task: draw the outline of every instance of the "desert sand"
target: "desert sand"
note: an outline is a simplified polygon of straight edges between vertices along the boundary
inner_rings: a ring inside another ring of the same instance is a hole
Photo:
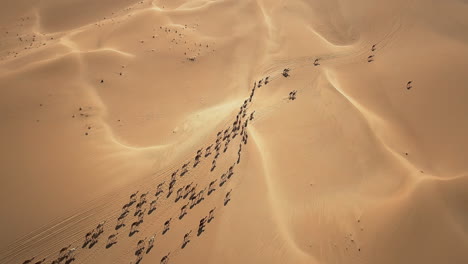
[[[0,13],[0,234],[0,263],[119,263],[220,263],[363,264],[468,263],[468,4],[466,0],[427,1],[251,0],[70,0],[3,1]]]

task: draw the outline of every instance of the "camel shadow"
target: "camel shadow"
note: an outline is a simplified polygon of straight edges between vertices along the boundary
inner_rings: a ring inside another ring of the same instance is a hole
[[[146,250],[146,254],[147,254],[152,250],[153,246],[151,246]]]
[[[205,231],[204,228],[199,228],[197,234],[197,236],[201,236],[204,231]]]
[[[184,249],[190,241],[191,240],[188,241],[183,243],[181,247],[181,249]]]
[[[199,199],[196,203],[197,205],[201,203],[204,199],[205,198],[203,198]]]
[[[69,264],[75,260],[75,258],[72,258],[68,259],[65,263],[65,264]]]
[[[184,213],[179,216],[179,220],[180,220],[188,213]]]
[[[141,248],[135,251],[135,255],[137,256],[141,255],[144,250],[144,247]]]
[[[98,242],[97,240],[94,242],[90,243],[88,248],[90,249],[94,247]]]
[[[138,230],[134,230],[129,233],[129,237],[131,237],[135,234],[139,232]]]
[[[118,242],[113,242],[111,243],[110,243],[106,245],[106,249],[108,249],[112,247],[113,245],[117,243]]]

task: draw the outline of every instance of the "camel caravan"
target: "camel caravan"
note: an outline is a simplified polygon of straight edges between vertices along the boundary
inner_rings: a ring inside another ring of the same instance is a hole
[[[158,202],[165,192],[168,199],[175,191],[174,203],[184,200],[180,208],[178,219],[182,220],[188,213],[190,209],[201,203],[218,189],[226,185],[233,175],[235,167],[240,161],[242,145],[247,143],[248,136],[247,132],[248,122],[254,119],[255,110],[247,116],[247,110],[255,94],[255,90],[270,82],[269,76],[254,83],[249,97],[243,103],[231,126],[218,132],[214,143],[197,150],[193,159],[185,163],[171,174],[169,184],[163,181],[155,186],[154,199],[150,199],[150,191],[141,194],[139,190],[130,194],[128,202],[123,205],[116,219],[115,232],[108,235],[104,248],[109,249],[118,243],[118,238],[121,233],[119,230],[127,226],[127,222],[131,222],[128,233],[130,237],[140,232],[140,228],[145,219],[145,215],[151,215],[158,210]],[[238,160],[216,179],[211,180],[203,189],[192,182],[182,186],[177,186],[177,180],[188,174],[191,169],[195,169],[205,159],[210,157],[214,153],[210,171],[214,171],[217,166],[217,161],[222,154],[227,152],[231,142],[239,133],[242,138],[238,151]],[[107,221],[102,221],[93,229],[85,234],[82,249],[92,249],[99,241],[104,232]],[[136,264],[142,261],[144,254],[148,254],[155,247],[156,233],[148,239],[146,238],[138,240],[135,251],[135,260],[131,262]],[[69,264],[75,261],[76,248],[69,245],[60,250],[56,259],[52,260],[51,264]],[[203,217],[199,222],[197,236],[199,236],[205,231],[206,225],[214,219],[216,206],[210,210],[207,216]],[[163,224],[161,235],[166,235],[170,230],[174,218],[170,217]],[[191,230],[184,235],[181,248],[185,248],[191,241]],[[23,264],[44,264],[47,259],[38,260],[34,257],[23,262]],[[231,200],[232,189],[225,194],[223,203],[225,207]],[[165,264],[169,262],[170,252],[161,259],[160,263]],[[283,75],[289,76],[289,69],[285,69]],[[223,152],[221,149],[224,143]]]

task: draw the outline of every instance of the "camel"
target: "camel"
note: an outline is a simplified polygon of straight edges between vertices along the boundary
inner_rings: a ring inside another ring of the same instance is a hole
[[[93,243],[94,242],[98,242],[96,241],[97,239],[98,237],[99,239],[100,233],[96,231],[92,233],[92,238],[91,236],[92,240],[91,242]]]
[[[116,232],[118,233],[112,234],[108,237],[107,243],[107,247],[108,245],[109,247],[116,243],[117,235],[120,233]]]
[[[189,199],[190,201],[190,208],[192,208],[196,205],[197,201],[197,195],[194,193],[192,193]]]
[[[145,242],[146,238],[143,239],[138,241],[137,244],[137,250],[139,250],[145,247]]]
[[[96,229],[97,233],[101,233],[104,232],[104,224],[105,224],[107,220],[106,220],[102,222],[97,225]]]
[[[122,212],[127,211],[128,211],[128,207],[129,209],[132,204],[128,203],[126,205],[125,203],[123,207],[122,205]]]
[[[367,61],[369,62],[373,62],[374,60],[374,55],[370,55],[369,57],[368,55]]]
[[[220,178],[219,188],[220,187],[221,187],[226,183],[227,179],[227,177],[226,173],[223,173]]]
[[[156,234],[153,235],[153,236],[149,238],[148,243],[148,250],[152,248],[154,245],[155,238]]]
[[[371,51],[375,51],[376,49],[376,44],[374,44],[371,49]]]
[[[181,207],[181,211],[179,217],[179,219],[181,219],[187,214],[186,210],[188,205],[190,204],[188,203],[186,204]]]
[[[132,203],[136,202],[136,195],[137,195],[139,191],[136,191],[136,192],[130,195],[130,203]]]
[[[209,211],[209,214],[207,222],[210,223],[214,217],[214,212],[216,208],[216,207],[212,209]]]
[[[191,229],[189,232],[185,234],[183,239],[182,248],[183,248],[190,242],[190,238],[192,231]]]
[[[198,184],[194,185],[196,186],[191,187],[190,192],[189,190],[189,194],[192,193],[192,196],[194,194],[196,189],[198,186]]]
[[[169,253],[161,259],[160,263],[163,264],[167,264],[169,260],[169,257],[170,253]]]
[[[122,212],[120,216],[119,215],[118,220],[122,220],[123,219],[128,215],[129,211],[127,208],[126,210]]]
[[[69,263],[73,261],[74,259],[75,261],[76,248],[72,248],[68,250],[66,257],[67,260],[66,263]]]
[[[214,186],[217,181],[218,180],[213,180],[215,181],[211,181],[208,188],[208,195],[209,195],[216,190]]]
[[[224,201],[224,205],[228,205],[227,204],[231,199],[231,194],[232,188],[228,193],[227,191]]]
[[[189,184],[184,187],[184,193],[183,197],[184,199],[188,196],[191,191],[190,189],[193,183],[193,182]]]
[[[123,218],[120,219],[119,218],[115,227],[115,230],[117,230],[125,226],[125,219]]]
[[[172,218],[168,219],[164,224],[164,228],[162,234],[164,234],[169,231],[170,227],[170,225]]]
[[[197,204],[204,200],[204,193],[206,189],[206,188],[202,190],[197,194],[196,198],[196,202]]]
[[[131,226],[130,233],[131,234],[138,232],[138,226],[142,223],[138,221],[139,222],[133,222]]]
[[[175,180],[178,172],[179,170],[178,168],[176,171],[172,173],[171,177],[171,181]]]
[[[36,264],[41,264],[45,262],[46,258],[44,258],[41,260],[34,263]]]
[[[139,264],[141,261],[143,257],[141,254],[139,255],[137,255],[137,260],[136,258],[135,264]],[[130,264],[133,264],[133,261],[131,261]]]
[[[205,157],[209,157],[207,156],[211,155],[211,148],[213,144],[212,144],[206,148],[205,151]]]
[[[145,213],[147,209],[145,208],[144,210],[139,212],[138,216],[138,220],[139,222],[143,222],[143,218]]]
[[[183,196],[182,194],[183,190],[183,187],[182,187],[178,189],[176,193],[176,197],[175,202],[179,201]]]
[[[320,65],[318,57],[317,60],[316,58],[313,64],[315,66],[319,66]]]
[[[213,160],[211,170],[212,172],[216,167],[216,160],[217,159]]]
[[[180,175],[181,177],[185,175],[188,171],[188,167],[187,169],[188,164],[190,164],[190,162],[186,163],[187,166],[186,167],[184,163],[184,167],[183,167],[181,172]]]
[[[249,120],[253,120],[254,119],[254,115],[255,111],[253,111],[250,115]]]
[[[146,203],[146,198],[149,193],[150,192],[146,192],[146,193],[140,195],[140,203]]]
[[[92,237],[93,233],[93,231],[91,231],[87,233],[86,232],[84,245],[86,246],[87,244],[91,242]]]
[[[264,85],[265,84],[266,86],[269,82],[269,77],[268,75],[265,79]]]
[[[151,202],[149,208],[150,208],[148,214],[150,214],[155,210],[157,209],[157,203],[159,196],[158,198],[152,201]]]
[[[156,196],[157,196],[165,191],[162,190],[162,188],[165,183],[166,182],[161,182],[163,183],[158,184],[157,189],[155,195]]]
[[[142,209],[143,203],[138,203],[136,206],[134,216],[138,215],[141,211]]]
[[[230,179],[234,173],[233,171],[234,167],[234,165],[230,166],[228,170],[228,174],[227,178]]]
[[[188,162],[184,164],[183,164],[182,168],[185,169],[183,168],[187,168],[190,163],[190,161]]]
[[[59,256],[58,258],[60,259],[64,257],[65,257],[65,254],[66,256],[68,250],[71,246],[71,244],[66,247],[62,248],[59,252]]]
[[[282,75],[285,77],[289,77],[290,76],[289,73],[290,69],[289,68],[285,68],[287,69],[284,69]]]
[[[407,83],[407,87],[406,85],[407,90],[410,90],[412,87],[412,81],[408,81]]]
[[[296,96],[297,90],[294,90],[289,93],[289,98],[287,99],[291,100],[295,100],[296,98]]]
[[[203,231],[204,233],[204,229],[207,219],[206,215],[205,217],[200,220],[199,222],[198,233],[198,237]]]
[[[23,264],[28,264],[32,263],[32,262],[35,258],[36,257],[31,257],[33,258],[24,261]]]
[[[144,245],[143,247],[138,249],[135,251],[135,255],[138,257],[144,255],[142,254],[145,248]]]
[[[195,156],[194,161],[193,168],[197,167],[197,166],[200,162],[200,160],[201,156],[197,156],[199,155]]]
[[[171,180],[171,182],[169,184],[169,188],[173,188],[176,182],[176,180]]]

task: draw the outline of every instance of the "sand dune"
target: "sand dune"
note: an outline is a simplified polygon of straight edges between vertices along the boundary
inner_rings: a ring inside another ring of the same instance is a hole
[[[0,211],[0,263],[217,263],[468,263],[467,165],[466,156],[468,127],[467,110],[468,29],[467,1],[349,1],[261,0],[251,1],[125,0],[7,1],[0,12],[0,119],[2,123],[0,131]]]

